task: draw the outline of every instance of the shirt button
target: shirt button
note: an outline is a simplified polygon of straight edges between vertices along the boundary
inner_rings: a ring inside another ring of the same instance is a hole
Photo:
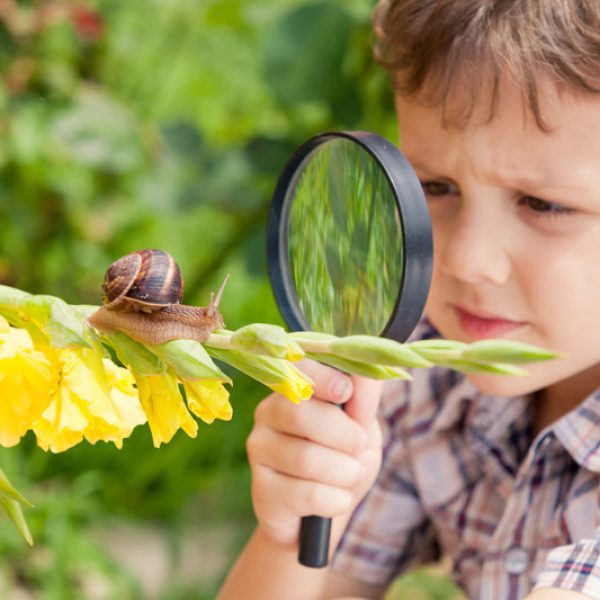
[[[526,571],[530,563],[529,552],[523,548],[517,546],[513,546],[506,550],[504,557],[504,565],[505,569],[509,574],[518,575]]]

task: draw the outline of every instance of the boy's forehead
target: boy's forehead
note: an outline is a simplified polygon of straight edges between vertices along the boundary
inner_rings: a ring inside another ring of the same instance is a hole
[[[415,167],[431,171],[447,168],[458,161],[469,161],[499,177],[519,183],[519,179],[541,180],[574,187],[598,187],[600,180],[600,95],[576,94],[546,86],[540,100],[540,107],[550,130],[542,131],[526,108],[526,101],[518,90],[507,88],[502,90],[496,114],[489,120],[489,104],[483,99],[480,106],[476,106],[471,119],[461,127],[445,124],[443,106],[430,105],[415,98],[396,95],[396,104],[399,122],[401,147]],[[457,91],[456,102],[460,101]]]

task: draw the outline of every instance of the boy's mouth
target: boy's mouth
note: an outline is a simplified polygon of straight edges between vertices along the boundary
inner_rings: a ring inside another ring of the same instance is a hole
[[[453,305],[459,323],[464,332],[469,336],[476,339],[481,339],[499,337],[516,329],[524,325],[525,322],[506,319],[483,311],[473,312],[457,305]]]

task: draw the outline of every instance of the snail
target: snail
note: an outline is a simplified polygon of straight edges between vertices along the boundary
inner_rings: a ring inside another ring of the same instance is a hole
[[[171,255],[161,250],[145,249],[125,255],[110,265],[106,273],[102,287],[103,293],[103,305],[88,320],[89,324],[100,331],[109,332],[119,331],[144,344],[154,345],[181,338],[204,342],[214,330],[224,327],[223,319],[218,307],[224,288],[230,275],[227,275],[216,295],[212,292],[208,307],[187,306],[180,304],[183,292],[183,279],[178,265]]]

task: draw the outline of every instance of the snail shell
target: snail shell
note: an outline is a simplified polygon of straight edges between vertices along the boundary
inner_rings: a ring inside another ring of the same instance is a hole
[[[180,304],[183,292],[183,281],[179,267],[171,255],[161,250],[148,249],[131,253],[112,263],[106,273],[102,287],[104,304],[87,320],[91,326],[103,332],[122,332],[134,339],[148,345],[160,344],[176,339],[193,339],[203,343],[215,329],[224,327],[223,319],[218,307],[229,274],[225,279],[216,296],[212,293],[208,307],[194,307]]]
[[[110,310],[136,311],[151,312],[171,304],[179,304],[183,294],[183,280],[179,266],[169,253],[154,249],[147,249],[127,254],[111,264],[106,273],[102,287],[104,305]]]

